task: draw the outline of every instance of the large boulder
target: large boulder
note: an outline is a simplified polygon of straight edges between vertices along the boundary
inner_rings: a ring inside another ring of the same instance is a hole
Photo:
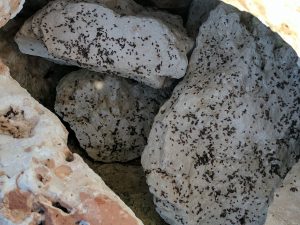
[[[1,0],[0,3],[0,27],[4,26],[8,21],[16,16],[22,8],[25,1],[26,0]]]
[[[160,89],[155,89],[138,83],[129,79],[93,72],[86,70],[79,70],[64,77],[60,82],[57,88],[57,93],[55,107],[56,112],[70,125],[81,145],[93,159],[106,162],[119,161],[128,161],[140,156],[147,142],[148,137],[154,118],[160,107],[168,97],[168,92]]]
[[[268,214],[267,219],[265,225],[299,225],[300,217],[299,211],[300,203],[300,162],[293,166],[292,170],[288,173],[279,189],[275,191],[274,200],[271,204],[268,210]]]
[[[184,76],[188,64],[186,55],[192,47],[192,42],[186,35],[180,18],[163,12],[159,13],[149,9],[145,9],[131,0],[123,1],[85,0],[80,2],[75,0],[69,1],[57,1],[51,2],[26,22],[16,37],[16,41],[23,53],[41,56],[62,63],[75,65],[99,72],[109,72],[116,75],[134,79],[156,88],[164,87],[167,77],[179,79]]]
[[[55,225],[68,224],[85,224],[96,225],[100,223],[107,224],[115,224],[142,225],[141,221],[135,217],[134,213],[107,187],[100,177],[95,174],[83,161],[81,157],[70,152],[66,144],[67,140],[67,132],[57,117],[34,100],[25,89],[21,88],[19,84],[10,77],[8,68],[0,62],[0,225],[49,224]]]
[[[197,42],[197,46],[192,55],[187,74],[182,82],[176,87],[170,100],[162,106],[156,118],[148,139],[148,143],[142,156],[142,162],[157,210],[166,221],[173,225],[230,225],[235,224],[262,225],[265,221],[268,207],[274,189],[296,161],[299,151],[300,112],[299,107],[300,85],[300,69],[297,65],[297,54],[278,37],[256,19],[221,4],[211,13],[206,23],[201,26]]]

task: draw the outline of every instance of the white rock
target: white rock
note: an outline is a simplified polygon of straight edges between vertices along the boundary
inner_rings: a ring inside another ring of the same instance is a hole
[[[19,84],[9,76],[8,68],[0,62],[0,225],[50,224],[54,225],[84,223],[92,225],[98,225],[100,220],[103,224],[119,224],[142,225],[141,221],[135,217],[134,213],[124,204],[84,162],[77,154],[72,154],[67,147],[67,132],[57,117],[32,98],[25,89],[21,88]]]
[[[0,27],[4,26],[9,20],[13,18],[19,13],[22,8],[25,1],[26,0],[0,0]]]
[[[299,24],[300,18],[300,0],[258,0],[260,1],[252,0],[221,0],[236,7],[242,11],[246,11],[252,14],[262,21],[265,25],[269,26],[272,30],[280,35],[287,43],[291,45],[297,53],[300,58],[300,28]]]
[[[57,0],[49,3],[35,14],[32,19],[31,24],[32,22],[32,29],[34,33],[37,37],[41,39],[43,36],[41,28],[40,28],[43,18],[49,13],[53,10],[62,9],[68,5],[70,3],[94,3],[102,5],[107,7],[115,11],[119,14],[132,15],[134,15],[144,10],[142,6],[139,5],[133,1],[129,0],[113,0],[115,1],[109,0]]]
[[[61,80],[57,88],[57,94],[55,108],[56,112],[69,124],[74,131],[81,145],[93,159],[107,162],[118,161],[128,161],[140,156],[146,144],[149,133],[155,116],[167,97],[167,91],[154,89],[125,78],[96,73],[85,70],[79,70],[68,75]]]
[[[150,9],[145,9],[130,0],[124,1],[116,1],[92,0],[79,3],[74,0],[70,1],[55,1],[50,3],[29,20],[16,36],[16,41],[23,53],[41,56],[69,64],[75,65],[99,72],[109,72],[139,81],[156,88],[162,88],[169,77],[178,79],[184,76],[188,64],[186,55],[192,47],[193,43],[187,36],[182,25],[182,20],[177,16],[173,16],[163,12],[157,13]],[[84,14],[90,14],[89,18]]]
[[[20,50],[22,53],[36,56],[43,57],[58,64],[79,65],[68,60],[62,60],[48,53],[47,47],[45,45],[42,40],[43,36],[42,31],[40,27],[43,19],[47,14],[53,10],[58,9],[63,9],[69,3],[76,3],[85,2],[103,4],[121,14],[125,13],[127,15],[134,15],[143,11],[144,9],[133,1],[115,0],[117,1],[105,0],[56,0],[58,1],[48,3],[46,6],[41,9],[24,23],[24,24],[16,35],[15,40],[18,45]],[[179,21],[179,24],[182,24],[182,21]],[[184,29],[182,26],[180,28]]]
[[[15,37],[15,41],[17,42],[19,49],[22,53],[27,53],[25,54],[33,55],[49,59],[51,61],[61,64],[68,64],[63,60],[61,60],[55,57],[48,53],[48,51],[41,38],[35,35],[32,28],[32,22],[33,18],[31,16],[24,24],[16,35]],[[69,64],[72,65],[70,62]]]
[[[282,186],[277,190],[275,192],[274,196],[274,200],[269,207],[267,219],[265,225],[299,225],[300,220],[300,216],[299,212],[300,204],[300,162],[298,162],[287,175],[283,182]]]
[[[183,224],[188,225],[229,225],[236,224],[261,225],[265,222],[268,205],[274,190],[288,170],[295,162],[299,153],[299,139],[300,117],[299,103],[300,89],[300,69],[297,65],[297,56],[293,50],[257,20],[247,15],[242,15],[231,7],[227,7],[222,4],[212,11],[208,20],[201,26],[196,47],[191,58],[187,75],[174,91],[171,99],[162,106],[156,118],[148,139],[148,143],[142,156],[142,162],[157,210],[166,221],[173,225]]]

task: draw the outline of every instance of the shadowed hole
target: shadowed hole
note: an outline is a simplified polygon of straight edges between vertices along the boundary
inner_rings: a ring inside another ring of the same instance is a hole
[[[59,209],[68,214],[70,213],[70,210],[63,206],[58,202],[54,202],[53,204],[52,202],[52,206]]]

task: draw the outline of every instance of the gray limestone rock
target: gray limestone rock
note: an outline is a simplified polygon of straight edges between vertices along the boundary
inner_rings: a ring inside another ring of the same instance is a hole
[[[49,54],[47,48],[44,44],[41,38],[41,37],[36,36],[33,31],[32,26],[33,16],[26,21],[25,22],[15,37],[15,40],[18,45],[20,51],[27,54],[42,57],[47,59],[50,61],[60,64],[67,64],[72,65],[72,63],[65,63],[65,61],[53,56],[53,55]]]
[[[155,115],[168,96],[167,91],[154,89],[125,78],[110,76],[85,70],[81,70],[72,73],[63,78],[57,88],[57,94],[55,107],[56,111],[64,120],[70,124],[71,128],[75,133],[81,145],[93,159],[106,162],[119,161],[128,161],[140,156],[147,142],[148,135],[150,131]]]
[[[269,202],[275,188],[295,162],[299,154],[300,106],[300,69],[297,65],[297,54],[275,34],[255,19],[222,4],[212,11],[208,20],[201,26],[197,42],[197,46],[192,55],[187,74],[184,79],[175,89],[171,98],[160,109],[149,136],[148,143],[142,156],[142,162],[150,189],[153,194],[157,210],[168,223],[174,225],[230,225],[235,224],[262,225],[265,221]]]
[[[162,12],[158,13],[150,9],[144,8],[130,0],[122,1],[88,0],[80,1],[73,0],[69,1],[57,1],[51,2],[26,22],[16,37],[20,50],[24,53],[45,57],[60,63],[80,66],[98,72],[109,72],[121,76],[134,79],[156,88],[162,88],[170,78],[179,79],[185,75],[188,62],[186,54],[190,51],[193,45],[192,40],[188,38],[182,25],[182,21],[179,17]]]
[[[64,9],[69,3],[93,3],[101,5],[115,11],[116,13],[124,15],[134,15],[142,11],[143,11],[143,7],[139,5],[133,1],[129,0],[113,0],[115,1],[109,0],[57,0],[47,4],[47,5],[37,12],[33,17],[31,22],[32,26],[32,30],[34,34],[35,35],[39,38],[42,39],[43,36],[41,28],[42,21],[46,15],[50,13],[51,11],[60,10]]]

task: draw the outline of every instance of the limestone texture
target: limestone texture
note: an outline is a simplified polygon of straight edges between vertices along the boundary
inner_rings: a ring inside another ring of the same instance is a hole
[[[269,204],[272,198],[274,189],[278,186],[288,171],[292,167],[300,153],[299,144],[300,112],[299,108],[300,84],[300,69],[297,63],[298,58],[295,52],[275,34],[257,20],[248,14],[241,13],[230,6],[220,4],[210,15],[207,21],[201,26],[197,40],[197,45],[191,57],[187,74],[183,80],[175,89],[170,99],[161,108],[155,119],[142,160],[150,190],[153,194],[157,210],[168,223],[174,225],[230,225],[235,224],[262,225],[265,221]]]
[[[57,93],[55,107],[56,112],[61,116],[63,120],[69,123],[71,128],[75,133],[78,140],[82,148],[86,150],[89,156],[96,160],[105,162],[120,161],[128,161],[139,157],[144,148],[147,143],[147,139],[156,114],[169,95],[169,91],[152,88],[129,79],[93,72],[86,70],[79,70],[64,77],[60,82],[57,88]]]
[[[0,3],[0,27],[4,26],[8,21],[16,16],[22,8],[25,1],[26,0],[1,0]]]
[[[188,62],[186,54],[191,50],[193,43],[187,36],[182,25],[182,21],[179,17],[162,12],[158,13],[150,9],[143,8],[132,0],[120,1],[89,0],[81,1],[72,0],[72,1],[52,1],[26,22],[24,26],[16,36],[16,41],[23,53],[45,57],[60,63],[79,66],[98,72],[109,72],[113,74],[133,79],[156,88],[163,87],[169,78],[179,79],[185,75]]]
[[[64,224],[88,224],[92,225],[105,224],[115,224],[142,225],[141,221],[135,217],[134,213],[107,187],[100,177],[93,172],[83,161],[79,155],[71,153],[66,145],[67,139],[67,132],[57,117],[32,98],[26,90],[10,77],[8,68],[0,62],[0,221],[0,225],[45,224],[59,225]]]

